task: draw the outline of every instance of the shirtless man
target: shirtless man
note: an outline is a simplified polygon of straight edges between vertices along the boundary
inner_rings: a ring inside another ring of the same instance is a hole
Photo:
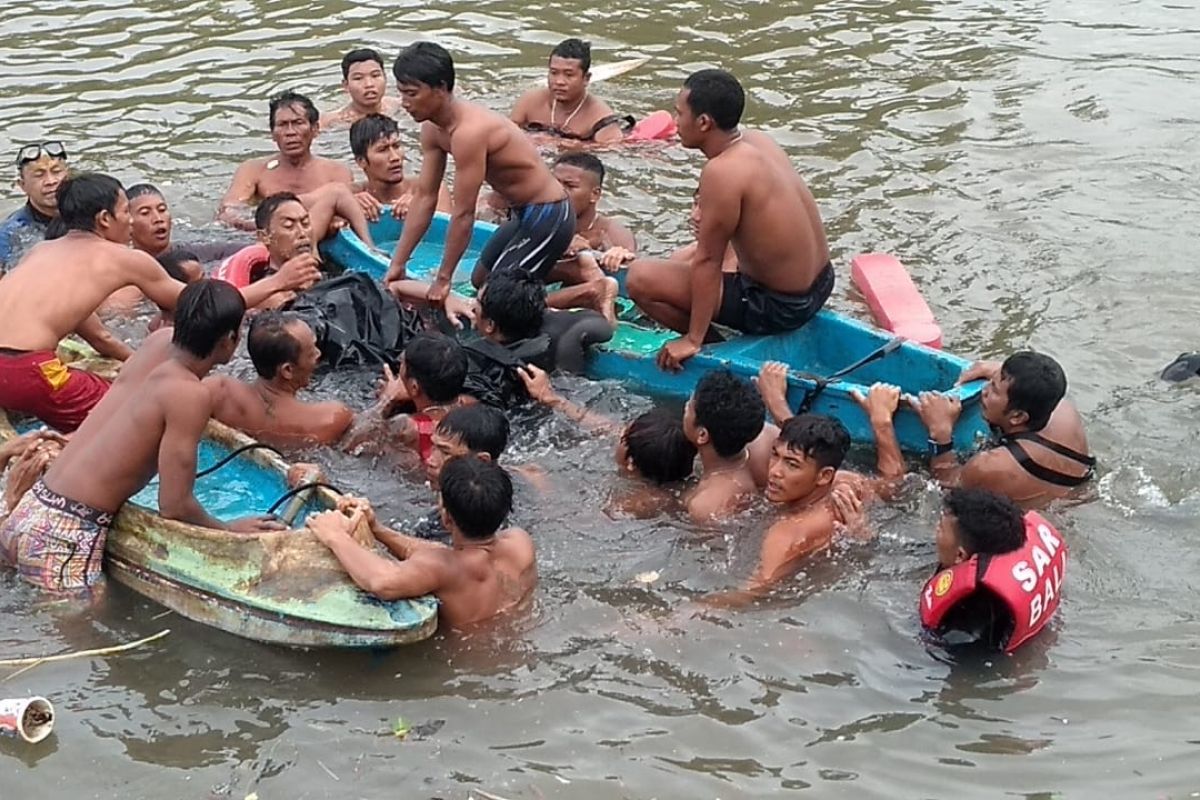
[[[607,103],[591,95],[589,91],[591,58],[591,43],[575,38],[569,38],[557,45],[551,52],[548,68],[547,87],[528,91],[518,100],[510,115],[511,120],[523,129],[537,133],[546,133],[563,139],[600,144],[616,142],[622,139],[622,118],[615,115]]]
[[[67,180],[59,191],[59,211],[69,233],[58,239],[37,245],[20,265],[0,282],[0,408],[32,414],[64,433],[76,429],[108,388],[108,382],[89,373],[66,368],[53,352],[62,338],[75,331],[106,357],[125,359],[130,351],[108,333],[94,313],[104,300],[119,288],[134,285],[162,309],[173,310],[184,284],[170,278],[152,256],[128,247],[131,223],[126,197],[119,182],[106,175],[82,174]],[[313,265],[295,264],[243,292],[248,302],[257,303],[276,292],[309,286],[319,274]]]
[[[394,218],[402,218],[407,214],[415,189],[415,181],[407,178],[404,171],[405,153],[396,122],[390,117],[373,113],[360,119],[350,127],[349,138],[355,161],[366,177],[364,182],[355,186],[356,198],[369,220],[378,221],[383,206],[390,205]],[[449,212],[454,206],[444,183],[439,187],[436,211]]]
[[[260,517],[225,523],[208,515],[193,496],[197,447],[212,413],[212,396],[200,380],[216,365],[228,362],[236,349],[245,306],[242,296],[224,281],[203,280],[182,290],[165,359],[157,343],[167,331],[155,335],[155,346],[134,356],[111,389],[67,444],[44,476],[21,501],[0,530],[0,552],[8,563],[16,565],[22,578],[47,590],[80,590],[99,581],[106,535],[119,508],[158,474],[158,508],[162,517],[211,528],[249,532],[283,527]]]
[[[664,259],[635,258],[630,265],[631,273],[636,264],[639,271],[652,271],[662,269],[669,272],[690,269],[690,265],[698,249],[698,243],[696,240],[674,251]],[[699,201],[699,190],[693,194],[693,201],[688,219],[688,227],[693,236],[698,240],[701,216]],[[738,257],[732,246],[728,245],[721,263],[721,273],[736,273],[738,269]]]
[[[981,400],[984,419],[1001,434],[998,444],[959,464],[951,444],[953,427],[962,411],[960,400],[933,391],[908,400],[929,430],[931,472],[943,485],[985,489],[1007,497],[1026,509],[1038,509],[1093,479],[1095,459],[1088,454],[1088,442],[1079,412],[1065,397],[1067,380],[1058,362],[1046,355],[1029,351],[1016,352],[1003,362],[981,362],[966,370],[958,381],[987,380]]]
[[[278,149],[275,155],[248,160],[238,167],[229,188],[218,210],[218,220],[242,230],[255,230],[250,208],[257,202],[283,191],[303,196],[330,184],[344,184],[348,187],[354,182],[350,169],[339,162],[313,155],[310,149],[320,129],[318,111],[309,98],[288,90],[270,99],[269,120],[272,137]]]
[[[398,533],[379,524],[368,503],[351,499],[337,511],[324,512],[308,519],[307,526],[331,551],[360,589],[386,601],[433,594],[439,601],[439,621],[451,628],[462,629],[485,621],[522,605],[533,592],[537,581],[535,550],[530,535],[517,527],[500,530],[511,510],[513,489],[509,475],[495,463],[464,456],[450,461],[442,468],[439,501],[441,520],[451,536],[450,546]],[[361,518],[367,521],[376,539],[396,557],[391,559],[364,548],[349,535]]]
[[[408,261],[431,222],[449,156],[455,160],[454,208],[437,277],[430,286],[429,301],[441,305],[449,293],[452,277],[471,239],[480,189],[485,179],[510,207],[510,220],[499,228],[486,245],[471,279],[479,288],[492,270],[520,269],[543,281],[566,249],[574,233],[574,213],[563,188],[543,162],[532,144],[511,121],[478,105],[454,97],[455,73],[451,55],[435,43],[419,42],[400,52],[393,69],[405,108],[421,125],[422,168],[400,241],[397,245],[386,279],[389,284],[404,277]]]
[[[735,376],[729,370],[715,370],[706,374],[698,383],[695,391],[684,407],[683,425],[685,434],[698,451],[702,467],[700,481],[683,499],[690,516],[697,524],[725,518],[744,509],[759,490],[749,464],[750,454],[749,446],[763,431],[766,411],[761,398],[751,383]]]
[[[713,321],[753,335],[797,330],[817,313],[831,294],[835,278],[816,202],[781,148],[764,133],[737,129],[744,107],[744,90],[732,75],[720,70],[704,70],[691,74],[674,102],[683,146],[701,150],[709,160],[701,174],[699,184],[700,227],[696,252],[689,267],[658,265],[629,270],[628,289],[631,297],[649,317],[685,335],[664,345],[657,358],[662,369],[677,370],[708,340]],[[727,248],[731,244],[739,257],[738,272],[722,273],[721,267]]]
[[[369,115],[391,115],[397,113],[401,107],[398,99],[386,96],[386,75],[383,61],[379,53],[373,49],[363,48],[350,51],[341,59],[341,68],[343,76],[342,87],[351,101],[337,111],[321,115],[320,122],[322,127],[327,129],[348,126]]]

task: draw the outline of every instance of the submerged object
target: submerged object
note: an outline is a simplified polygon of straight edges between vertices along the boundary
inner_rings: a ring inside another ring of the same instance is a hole
[[[52,731],[54,722],[54,710],[49,701],[42,697],[33,697],[0,699],[0,734],[17,735],[27,743],[38,743],[48,737]]]
[[[851,262],[851,278],[863,294],[877,324],[911,341],[937,349],[941,349],[942,333],[929,307],[901,262],[891,255],[878,253],[856,255]]]
[[[1196,352],[1182,354],[1164,368],[1160,376],[1162,380],[1173,382],[1181,382],[1197,376],[1200,372],[1200,353]]]
[[[875,381],[896,384],[906,395],[931,390],[943,391],[960,399],[963,410],[953,432],[954,449],[962,453],[974,450],[989,434],[980,405],[982,381],[956,387],[958,376],[970,365],[967,360],[902,339],[833,311],[824,310],[800,330],[771,336],[737,336],[723,343],[707,345],[676,374],[659,370],[654,359],[662,345],[677,336],[635,315],[624,313],[610,342],[593,346],[586,362],[586,375],[595,379],[616,379],[642,392],[683,400],[690,396],[701,377],[712,369],[726,368],[746,378],[756,376],[765,361],[780,361],[790,366],[788,398],[792,408],[832,415],[842,421],[856,442],[873,443],[873,431],[865,414],[850,393],[855,390],[865,392]],[[324,256],[345,268],[383,277],[389,265],[387,257],[367,247],[352,232],[344,230],[321,244]],[[438,213],[408,264],[408,274],[415,278],[431,278],[438,266],[450,218]],[[927,454],[928,434],[915,412],[902,405],[894,419],[900,448],[911,453]],[[465,281],[495,225],[476,221],[471,241],[455,276],[456,282]],[[371,224],[371,234],[378,247],[390,252],[400,236],[403,222],[383,213],[379,221]],[[457,284],[468,293],[471,286]]]
[[[391,647],[429,638],[437,628],[437,601],[430,596],[407,600],[380,601],[359,589],[327,548],[305,529],[245,534],[211,529],[164,518],[157,513],[157,485],[154,481],[123,505],[107,537],[104,564],[108,576],[185,617],[246,638],[269,643],[305,647]],[[213,464],[232,455],[228,465],[197,481],[196,496],[212,516],[225,520],[267,512],[274,501],[288,493],[287,463],[243,434],[213,420],[200,446],[199,463]],[[316,488],[302,504],[294,504],[292,524],[302,525],[305,514],[336,507],[336,496],[326,488]],[[17,432],[0,411],[0,438],[9,438]],[[361,532],[355,537],[365,544],[374,540]]]

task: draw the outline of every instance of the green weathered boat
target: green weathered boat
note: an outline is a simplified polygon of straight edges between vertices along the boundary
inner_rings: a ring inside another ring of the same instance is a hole
[[[297,647],[393,647],[429,638],[437,628],[437,601],[428,596],[412,600],[380,601],[358,589],[326,547],[305,529],[253,534],[232,534],[163,518],[155,511],[156,491],[153,484],[123,506],[109,534],[105,551],[105,570],[110,577],[183,616],[252,640]],[[239,513],[261,513],[286,490],[287,464],[272,452],[257,448],[239,455],[210,479],[220,485],[211,491],[198,482],[197,494],[207,506],[249,491],[256,505]],[[213,421],[201,446],[201,463],[253,443],[246,435]],[[335,496],[326,489],[316,489],[306,500],[295,522],[301,522],[304,513],[335,507]],[[0,440],[17,433],[0,410]]]

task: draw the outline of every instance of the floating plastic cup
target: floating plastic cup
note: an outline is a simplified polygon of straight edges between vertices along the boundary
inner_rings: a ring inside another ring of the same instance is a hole
[[[49,701],[41,697],[0,699],[0,733],[19,736],[27,742],[32,743],[40,742],[49,736],[53,728],[54,710]]]

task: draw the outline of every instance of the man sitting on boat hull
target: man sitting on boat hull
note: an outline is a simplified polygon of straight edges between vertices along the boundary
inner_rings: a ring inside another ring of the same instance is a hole
[[[744,104],[743,88],[731,74],[720,70],[703,70],[689,76],[675,102],[681,141],[685,147],[701,150],[709,159],[701,174],[699,188],[701,215],[698,247],[690,265],[633,265],[628,276],[628,293],[649,317],[685,335],[666,344],[657,357],[662,368],[676,370],[710,338],[710,324],[716,322],[750,334],[770,334],[795,330],[810,320],[828,300],[834,286],[834,273],[820,216],[812,195],[780,147],[763,132],[738,130]],[[738,255],[738,272],[722,274],[722,261],[730,243]]]
[[[236,289],[221,281],[203,280],[187,287],[180,295],[168,356],[163,360],[158,347],[136,353],[111,388],[74,435],[42,479],[22,499],[0,529],[0,559],[17,567],[22,579],[48,590],[69,591],[84,589],[99,582],[106,535],[122,505],[158,474],[158,512],[165,518],[213,528],[247,532],[283,527],[263,518],[248,518],[226,524],[208,515],[193,495],[198,445],[213,410],[213,397],[200,380],[216,365],[228,362],[236,349],[246,303]],[[146,370],[139,362],[143,358],[159,362]]]

